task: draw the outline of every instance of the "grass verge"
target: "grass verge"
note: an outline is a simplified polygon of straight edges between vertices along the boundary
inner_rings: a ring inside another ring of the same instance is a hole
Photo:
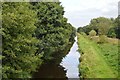
[[[116,44],[107,43],[105,44],[98,44],[94,41],[90,40],[85,36],[78,34],[78,45],[80,53],[82,53],[80,59],[81,62],[80,63],[79,70],[81,75],[79,76],[82,78],[117,78],[118,76],[118,70],[117,72],[118,68],[118,45]]]

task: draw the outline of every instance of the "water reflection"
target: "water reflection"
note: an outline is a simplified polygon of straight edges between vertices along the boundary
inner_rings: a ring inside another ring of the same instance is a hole
[[[53,79],[58,78],[62,78],[62,80],[68,80],[66,76],[66,71],[63,66],[60,65],[61,62],[63,57],[65,57],[68,53],[69,52],[72,45],[68,45],[65,51],[57,52],[56,51],[55,55],[51,55],[55,58],[53,60],[44,62],[39,68],[40,69],[36,70],[38,71],[33,74],[33,80],[35,80],[41,78],[53,78],[51,79],[55,78]]]
[[[75,41],[76,40],[72,47],[70,51],[66,56],[67,57],[63,58],[62,62],[59,64],[61,65],[66,68],[63,70],[67,70],[66,75],[68,78],[79,78],[79,68],[78,67],[79,63],[79,59],[80,55],[78,51],[77,52],[78,48],[77,41],[77,37],[75,37]]]
[[[78,70],[79,60],[80,54],[77,52],[78,48],[77,41],[77,37],[74,39],[76,40],[73,45],[72,47],[70,46],[69,45],[66,49],[68,48],[68,50],[65,50],[67,51],[61,53],[59,52],[54,55],[52,56],[54,56],[54,60],[47,62],[46,62],[40,66],[40,67],[37,71],[39,72],[34,73],[33,78],[62,78],[62,80],[68,80],[68,78],[78,78],[79,80],[79,68]],[[70,48],[71,47],[71,50]]]
[[[63,69],[65,68],[60,65],[53,64],[49,64],[47,63],[48,64],[44,64],[39,68],[38,72],[35,73],[34,78],[66,78],[67,80],[67,78],[65,73],[67,72]]]

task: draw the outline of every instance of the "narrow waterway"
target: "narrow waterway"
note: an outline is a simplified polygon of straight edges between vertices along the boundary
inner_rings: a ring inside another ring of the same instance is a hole
[[[78,51],[77,52],[78,48],[77,41],[77,37],[75,37],[75,41],[71,48],[68,48],[70,49],[66,52],[65,50],[65,52],[61,54],[62,53],[58,53],[55,57],[56,59],[52,61],[48,62],[46,62],[40,66],[40,67],[37,71],[39,72],[35,72],[33,76],[33,78],[64,78],[64,80],[68,80],[68,78],[79,78],[79,69],[78,67],[79,63],[79,59],[80,55]]]
[[[76,50],[78,50],[77,37],[75,37],[75,41],[70,51],[66,56],[66,58],[65,56],[60,64],[62,66],[65,68],[64,70],[68,71],[66,72],[66,76],[69,78],[79,78],[79,67],[78,69],[79,61],[80,53]]]

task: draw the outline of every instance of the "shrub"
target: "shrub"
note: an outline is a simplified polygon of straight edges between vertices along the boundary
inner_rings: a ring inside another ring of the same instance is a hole
[[[81,32],[81,35],[86,36],[87,34],[83,32]]]
[[[112,33],[111,36],[112,38],[116,38],[116,34],[114,33]]]
[[[89,36],[93,37],[91,36],[96,36],[96,31],[95,30],[91,30],[89,33]]]
[[[98,43],[106,43],[107,41],[107,37],[105,35],[101,35],[100,34]]]

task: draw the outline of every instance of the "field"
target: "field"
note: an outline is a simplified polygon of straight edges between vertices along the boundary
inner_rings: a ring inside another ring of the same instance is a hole
[[[99,44],[94,40],[98,40],[98,36],[96,39],[92,40],[90,40],[88,36],[84,36],[80,34],[78,34],[78,42],[79,50],[81,54],[79,70],[81,75],[79,76],[82,78],[117,78],[118,76],[118,44],[117,39],[108,38],[107,40],[109,41],[107,43]]]

